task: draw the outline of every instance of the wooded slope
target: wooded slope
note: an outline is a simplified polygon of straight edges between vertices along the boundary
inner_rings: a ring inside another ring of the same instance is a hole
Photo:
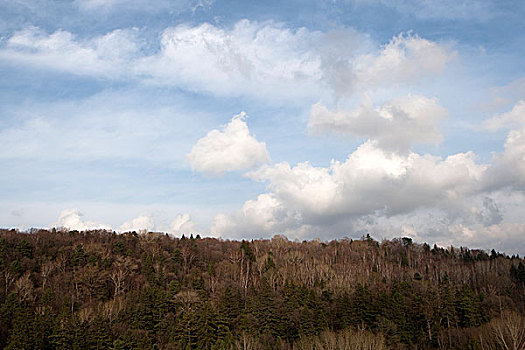
[[[2,276],[0,296],[0,347],[11,349],[268,349],[329,349],[330,345],[354,341],[375,349],[407,349],[418,348],[483,349],[498,348],[498,333],[513,332],[525,342],[525,326],[523,316],[525,301],[525,268],[523,258],[459,247],[446,249],[413,243],[408,237],[379,243],[369,236],[354,240],[292,242],[281,236],[276,236],[270,240],[232,241],[195,237],[177,239],[161,233],[130,233],[33,230],[27,233],[0,229],[0,264]],[[511,330],[509,324],[518,325],[517,330]]]

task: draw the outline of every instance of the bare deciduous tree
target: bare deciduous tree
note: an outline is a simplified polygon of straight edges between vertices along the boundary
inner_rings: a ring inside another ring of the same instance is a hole
[[[30,272],[28,271],[22,275],[16,282],[15,285],[16,291],[20,300],[23,301],[27,301],[32,294],[33,290],[33,283],[30,278]]]
[[[525,317],[513,311],[504,311],[501,316],[502,317],[492,320],[488,325],[487,330],[480,335],[480,343],[483,349],[491,350],[495,349],[514,350],[525,350]]]

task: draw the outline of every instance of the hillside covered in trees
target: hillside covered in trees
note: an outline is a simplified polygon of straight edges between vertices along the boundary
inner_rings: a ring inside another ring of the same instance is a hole
[[[525,349],[525,261],[519,257],[465,248],[445,248],[413,243],[409,237],[379,242],[368,236],[358,240],[311,241],[295,242],[278,235],[270,240],[234,241],[195,237],[174,238],[160,233],[117,233],[102,231],[32,230],[28,232],[0,229],[0,266],[2,274],[0,296],[0,347],[8,349],[359,349],[502,349],[504,341],[510,349]]]

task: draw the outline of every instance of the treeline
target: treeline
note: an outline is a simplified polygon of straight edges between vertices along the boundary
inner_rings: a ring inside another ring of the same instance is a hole
[[[516,346],[508,349],[525,349],[525,264],[521,257],[464,248],[444,248],[414,243],[408,238],[379,242],[367,235],[359,240],[310,241],[292,242],[279,235],[270,240],[234,241],[195,237],[174,238],[161,233],[123,234],[101,231],[32,230],[28,232],[0,229],[0,265],[2,277],[0,295],[0,347],[10,349],[378,349],[500,349],[503,341]]]

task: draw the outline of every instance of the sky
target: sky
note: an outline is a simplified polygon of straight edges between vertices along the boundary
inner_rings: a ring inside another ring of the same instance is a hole
[[[175,235],[194,234],[232,239],[269,238],[277,234],[298,240],[356,238],[369,234],[378,240],[404,237],[441,246],[465,246],[525,255],[525,4],[520,0],[323,0],[272,1],[188,0],[0,0],[0,227],[20,229],[62,227],[80,230],[102,228],[123,231],[157,230]]]

